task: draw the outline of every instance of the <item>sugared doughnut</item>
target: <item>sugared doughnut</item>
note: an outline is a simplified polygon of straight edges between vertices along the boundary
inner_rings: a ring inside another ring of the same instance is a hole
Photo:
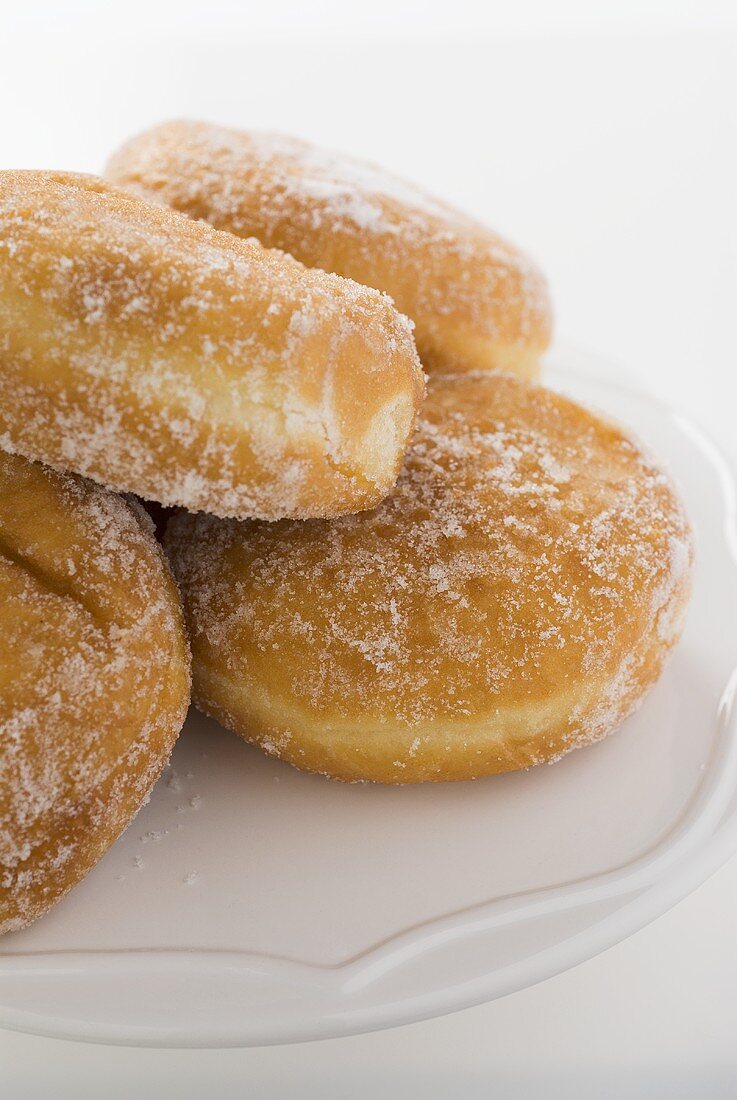
[[[0,172],[0,447],[150,499],[224,515],[268,518],[334,515],[375,505],[393,486],[424,385],[408,320],[397,313],[386,296],[335,276],[306,269],[292,258],[145,202],[92,177],[45,172]]]
[[[267,133],[243,133],[197,122],[175,121],[155,127],[128,142],[111,160],[105,173],[116,183],[243,237],[255,236],[266,245],[283,249],[308,265],[343,275],[388,292],[402,311],[414,320],[420,356],[427,370],[456,371],[498,369],[529,377],[537,374],[539,358],[550,340],[551,314],[546,282],[527,256],[484,226],[408,184],[360,162],[330,154],[295,139]]]
[[[92,868],[136,813],[166,761],[183,722],[189,699],[189,657],[177,591],[142,509],[87,481],[61,474],[18,456],[0,454],[0,865],[0,933],[19,929],[40,916]]]
[[[394,783],[467,779],[548,761],[608,734],[634,709],[655,679],[679,634],[690,585],[691,538],[681,505],[665,475],[624,431],[554,392],[507,376],[488,374],[435,378],[396,490],[379,507],[362,515],[303,523],[238,523],[180,514],[168,524],[165,542],[182,587],[193,648],[195,700],[201,708],[277,757],[339,779]]]

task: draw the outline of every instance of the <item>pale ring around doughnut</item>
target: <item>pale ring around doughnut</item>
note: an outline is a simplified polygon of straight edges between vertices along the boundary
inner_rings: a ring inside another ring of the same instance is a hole
[[[550,341],[551,309],[546,280],[526,254],[483,225],[442,202],[368,164],[330,153],[282,134],[240,132],[198,122],[172,120],[130,139],[110,160],[105,175],[120,186],[243,237],[254,236],[267,246],[282,248],[307,265],[336,273],[390,293],[398,308],[415,322],[418,351],[427,371],[501,370],[527,377],[537,376],[540,357]]]
[[[271,518],[335,515],[376,505],[394,484],[425,386],[409,323],[382,294],[333,275],[307,269],[292,258],[146,202],[92,177],[61,173],[0,171],[0,447],[147,499],[227,516]]]
[[[187,713],[190,682],[189,656],[178,593],[143,510],[81,478],[63,475],[21,457],[0,454],[0,875],[0,933],[18,930],[43,914],[96,864],[140,807],[167,760]]]
[[[327,521],[240,524],[180,513],[168,525],[165,543],[182,587],[193,649],[195,701],[202,709],[276,757],[338,779],[400,783],[466,779],[535,765],[606,736],[634,709],[657,678],[679,634],[690,589],[692,546],[687,519],[667,477],[626,432],[554,392],[503,375],[434,378],[397,490],[374,511]]]

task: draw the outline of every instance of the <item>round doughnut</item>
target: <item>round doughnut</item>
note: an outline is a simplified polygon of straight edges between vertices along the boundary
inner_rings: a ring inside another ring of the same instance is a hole
[[[552,391],[500,374],[435,378],[395,492],[373,511],[325,522],[238,523],[181,514],[170,520],[164,540],[183,590],[193,649],[194,699],[202,709],[276,757],[338,779],[402,783],[467,779],[534,765],[604,737],[632,711],[659,674],[665,658],[679,635],[690,586],[691,538],[683,510],[666,476],[624,431]]]
[[[528,377],[537,375],[539,358],[550,340],[551,312],[546,283],[539,271],[522,252],[482,225],[444,203],[370,165],[332,154],[290,137],[265,133],[242,133],[198,122],[172,121],[132,138],[111,160],[105,172],[115,183],[243,237],[255,236],[266,246],[282,248],[309,266],[335,272],[390,293],[399,308],[415,321],[417,346],[424,365],[429,371],[501,370]]]
[[[17,930],[43,914],[93,867],[137,812],[167,760],[185,717],[189,699],[189,656],[177,591],[143,510],[83,479],[61,474],[18,456],[0,454],[0,891],[0,933]]]
[[[273,518],[335,515],[375,505],[394,484],[424,385],[408,319],[398,314],[386,296],[330,274],[308,270],[292,258],[145,202],[92,177],[46,172],[0,172],[0,447],[91,478],[107,486],[158,501],[228,516]]]

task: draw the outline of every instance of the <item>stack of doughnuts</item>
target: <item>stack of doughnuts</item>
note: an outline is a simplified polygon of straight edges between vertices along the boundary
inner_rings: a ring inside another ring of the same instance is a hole
[[[546,282],[532,262],[508,242],[460,212],[377,169],[283,137],[174,121],[134,138],[110,160],[104,179],[61,172],[0,171],[0,623],[5,641],[0,658],[0,933],[20,928],[43,913],[95,865],[144,801],[171,752],[190,701],[269,754],[336,779],[397,784],[474,778],[551,761],[612,731],[643,699],[681,633],[694,555],[688,523],[671,481],[627,431],[535,382],[552,325]],[[163,549],[146,508],[162,520]]]

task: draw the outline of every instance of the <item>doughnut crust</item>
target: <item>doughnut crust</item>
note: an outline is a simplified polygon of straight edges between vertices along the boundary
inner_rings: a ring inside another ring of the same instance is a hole
[[[145,202],[92,177],[49,172],[0,172],[0,447],[161,503],[208,510],[218,515],[269,518],[335,515],[375,505],[393,487],[424,386],[409,321],[397,313],[387,296],[332,275],[306,269],[290,257]]]
[[[269,133],[242,133],[198,122],[172,121],[133,138],[115,154],[105,170],[108,177],[120,185],[243,237],[255,236],[266,246],[282,248],[309,266],[340,274],[389,293],[400,309],[414,320],[419,354],[427,371],[502,370],[531,378],[538,373],[538,361],[550,339],[551,311],[545,279],[525,255],[486,227],[410,185],[361,162],[331,154],[294,139]]]
[[[657,676],[680,631],[690,587],[692,547],[688,523],[668,478],[624,431],[558,394],[508,375],[464,375],[431,379],[429,395],[396,489],[379,507],[362,515],[300,524],[237,523],[179,514],[167,526],[166,544],[183,591],[193,648],[195,700],[201,708],[273,755],[334,778],[400,783],[467,779],[534,765],[604,737],[632,712]]]
[[[17,930],[43,914],[93,867],[137,812],[167,760],[187,713],[190,682],[189,655],[177,591],[143,510],[83,479],[61,474],[18,456],[0,454],[0,893],[0,933]]]

